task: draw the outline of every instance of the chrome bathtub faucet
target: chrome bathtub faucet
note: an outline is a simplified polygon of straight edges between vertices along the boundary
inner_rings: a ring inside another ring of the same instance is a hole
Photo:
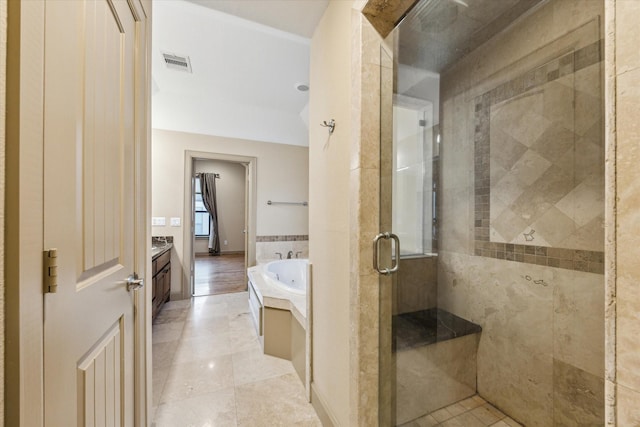
[[[279,256],[279,259],[282,259],[282,253],[278,252],[275,252],[275,254]]]
[[[287,254],[287,259],[291,259],[293,256],[293,251],[290,250]]]
[[[297,253],[296,251],[295,258],[299,258],[300,257],[298,256],[302,254],[302,251],[298,251]]]

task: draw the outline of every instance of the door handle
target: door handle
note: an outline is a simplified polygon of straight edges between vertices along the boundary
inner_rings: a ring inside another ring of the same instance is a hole
[[[373,240],[373,266],[376,271],[381,274],[385,275],[389,275],[398,271],[399,267],[400,251],[400,242],[398,236],[392,233],[386,232],[385,233],[381,233],[375,236]],[[381,269],[379,259],[379,246],[381,240],[388,240],[390,239],[394,240],[395,244],[395,262],[392,261],[392,265],[391,268],[387,268]]]
[[[140,289],[143,288],[144,284],[144,279],[142,278],[138,278],[137,272],[132,274],[126,280],[126,287],[128,292],[135,291]]]

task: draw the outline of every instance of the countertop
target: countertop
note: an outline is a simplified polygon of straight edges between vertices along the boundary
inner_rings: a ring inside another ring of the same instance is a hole
[[[173,243],[168,243],[168,244],[160,246],[152,246],[152,252],[151,250],[152,260],[154,260],[161,255],[168,251],[173,247]]]

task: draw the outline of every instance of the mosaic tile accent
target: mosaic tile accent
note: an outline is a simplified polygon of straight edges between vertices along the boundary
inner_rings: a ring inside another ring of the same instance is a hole
[[[592,167],[604,163],[599,157],[602,125],[599,93],[594,96],[588,94],[590,82],[575,81],[575,73],[602,61],[602,40],[578,50],[565,54],[494,88],[475,99],[474,221],[475,255],[567,269],[603,274],[604,252],[592,250],[600,246],[591,235],[600,231],[597,226],[602,223],[603,205],[600,209],[598,196],[605,186]],[[576,200],[595,200],[592,206],[576,206]],[[574,141],[580,141],[580,150],[575,150]],[[592,77],[600,79],[599,71],[595,71]],[[596,92],[601,80],[596,80]],[[565,245],[574,249],[561,249]]]
[[[273,235],[271,236],[256,236],[256,242],[273,242],[294,241],[309,241],[309,235]]]

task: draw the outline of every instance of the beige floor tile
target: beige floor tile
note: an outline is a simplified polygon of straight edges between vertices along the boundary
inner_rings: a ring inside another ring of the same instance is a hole
[[[495,423],[505,417],[505,415],[490,404],[486,403],[486,404],[472,410],[471,413],[482,422],[487,426]]]
[[[439,425],[445,427],[486,427],[486,424],[485,424],[471,414],[471,412],[466,412],[444,422]]]
[[[233,363],[230,355],[225,356],[214,357],[173,365],[165,383],[160,402],[165,403],[177,401],[196,396],[213,392],[234,386],[233,371]]]
[[[434,427],[440,424],[436,420],[431,415],[427,415],[417,419],[404,424],[400,427]]]
[[[313,408],[306,400],[304,388],[296,374],[290,361],[264,355],[248,311],[247,292],[230,294],[193,298],[190,303],[175,301],[159,314],[154,326],[153,360],[154,364],[154,400],[152,406],[155,427],[208,426],[322,426]],[[432,426],[424,422],[417,427]]]
[[[232,353],[229,338],[229,334],[215,334],[210,334],[182,340],[176,352],[174,363],[179,364],[228,354]]]
[[[186,320],[190,323],[207,319],[212,318],[220,317],[228,315],[228,308],[226,303],[220,303],[218,304],[206,304],[194,306],[191,310],[187,313]]]
[[[255,331],[248,331],[243,333],[235,333],[231,332],[228,334],[228,338],[230,353],[236,353],[253,350],[254,351],[261,350],[262,348],[258,337]]]
[[[463,400],[458,403],[467,410],[471,410],[476,408],[480,406],[485,402],[481,403],[477,400],[473,398],[476,396]]]
[[[218,315],[210,317],[198,318],[191,321],[187,321],[183,332],[183,336],[185,339],[214,334],[223,334],[229,332],[229,321],[227,315]]]
[[[190,299],[187,299],[183,300],[167,301],[163,306],[163,310],[184,310],[182,311],[189,309],[191,306],[191,301]]]
[[[152,324],[159,324],[175,322],[182,322],[186,320],[187,316],[188,310],[184,309],[167,309],[163,306],[162,308],[154,320]]]
[[[256,333],[251,314],[247,312],[229,316],[229,331],[235,333]]]
[[[178,345],[178,341],[169,341],[171,342],[155,343],[152,346],[152,363],[153,369],[164,368],[170,366],[175,356]]]
[[[247,384],[236,387],[236,397],[238,426],[301,426],[322,426],[311,404],[306,401],[303,385],[296,374],[288,374],[266,380]]]
[[[487,401],[480,396],[478,395],[476,395],[471,398],[471,399],[479,405],[477,406],[483,405],[487,403]]]
[[[234,378],[236,386],[259,381],[287,374],[294,373],[295,371],[291,362],[287,360],[263,354],[262,349],[257,349],[232,354],[233,362]]]
[[[521,424],[509,417],[505,417],[505,418],[501,420],[501,421],[505,423],[510,427],[523,427],[522,424]]]
[[[216,392],[197,396],[187,399],[166,403],[159,406],[156,411],[155,421],[151,427],[178,427],[189,426],[234,427],[237,425],[236,416],[235,393],[233,388],[227,388]]]
[[[452,414],[445,408],[444,408],[437,410],[430,414],[437,420],[437,421],[441,423],[451,418],[452,418]]]
[[[170,323],[166,323],[154,324],[152,330],[152,340],[153,344],[173,341],[177,341],[181,338],[184,327],[184,322],[172,322]]]
[[[154,368],[152,376],[153,376],[152,383],[152,406],[156,407],[160,404],[160,400],[165,384],[170,372],[170,367],[164,368]]]
[[[451,414],[453,416],[457,416],[467,411],[468,409],[463,406],[460,402],[454,404],[447,407],[446,408]]]

